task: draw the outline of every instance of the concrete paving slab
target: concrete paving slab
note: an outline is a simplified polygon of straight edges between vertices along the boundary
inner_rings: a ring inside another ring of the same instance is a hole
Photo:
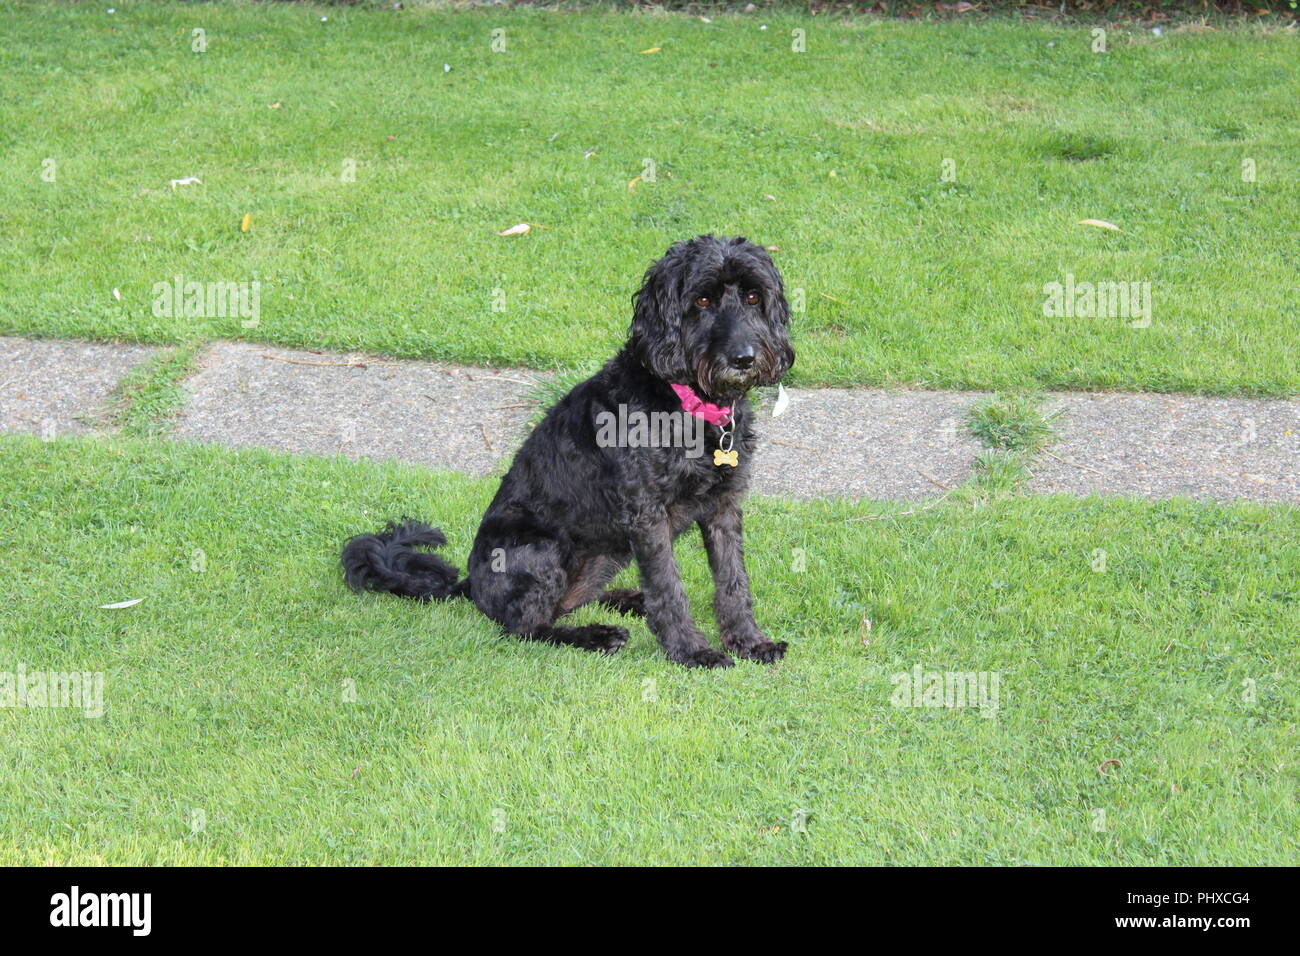
[[[964,427],[965,408],[985,397],[981,393],[959,392],[846,389],[791,389],[789,410],[777,418],[761,416],[757,428],[762,441],[755,465],[753,487],[757,492],[806,498],[832,496],[904,500],[931,498],[966,479],[983,447]]]
[[[543,377],[539,373],[467,368],[439,364],[293,350],[253,344],[221,342],[206,348],[197,359],[199,370],[186,381],[189,398],[176,426],[175,437],[236,446],[266,446],[301,453],[399,460],[477,475],[489,474],[503,456],[514,453],[532,409],[524,406],[529,384]]]
[[[114,387],[121,378],[157,350],[151,347],[0,336],[0,430],[38,434],[48,438],[72,434],[87,434],[103,427],[103,417]]]
[[[1175,395],[1115,393],[1053,393],[1044,408],[1063,410],[1056,426],[1062,437],[1034,464],[1031,490],[1038,493],[1105,494],[1165,498],[1180,495],[1217,500],[1300,501],[1300,401],[1210,398]]]

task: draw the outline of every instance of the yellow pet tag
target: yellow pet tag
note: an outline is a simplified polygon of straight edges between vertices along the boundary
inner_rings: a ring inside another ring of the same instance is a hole
[[[721,426],[721,434],[719,440],[719,446],[714,452],[713,464],[717,467],[727,465],[734,467],[738,467],[738,451],[733,449],[734,421],[728,421],[726,425]]]

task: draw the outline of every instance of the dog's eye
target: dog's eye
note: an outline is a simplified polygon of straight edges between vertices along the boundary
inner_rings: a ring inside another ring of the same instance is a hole
[[[700,308],[708,308],[712,301],[706,296],[700,296],[695,300],[695,304]]]
[[[761,299],[759,292],[752,290],[747,293],[746,299],[749,305],[758,305]]]

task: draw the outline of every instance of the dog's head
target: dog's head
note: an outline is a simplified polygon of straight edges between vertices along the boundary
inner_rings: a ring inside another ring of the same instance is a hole
[[[645,274],[643,285],[635,295],[630,342],[634,353],[651,372],[666,382],[688,384],[706,398],[726,401],[738,398],[754,386],[776,384],[794,364],[795,355],[788,338],[789,309],[781,276],[766,251],[741,237],[728,239],[709,235],[674,244]]]

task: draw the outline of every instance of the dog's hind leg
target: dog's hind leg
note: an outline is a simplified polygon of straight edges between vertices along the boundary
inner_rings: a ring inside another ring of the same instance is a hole
[[[557,609],[557,617],[594,602],[625,615],[644,616],[643,595],[639,589],[605,589],[608,582],[630,563],[630,555],[619,557],[607,554],[597,554],[577,560],[569,576],[569,585]]]
[[[472,597],[481,611],[511,634],[522,639],[575,647],[591,651],[614,653],[623,647],[629,636],[625,628],[607,625],[554,626],[555,619],[566,612],[561,599],[571,593],[570,578],[559,546],[553,541],[540,539],[510,548],[485,548],[492,557],[487,563],[471,559]]]
[[[522,639],[538,641],[552,644],[573,646],[585,650],[613,654],[620,650],[627,642],[629,634],[625,628],[609,625],[556,626],[549,625],[535,628],[527,633],[515,634]]]
[[[624,615],[639,617],[645,617],[644,596],[641,589],[610,589],[603,592],[598,599],[600,604]]]

